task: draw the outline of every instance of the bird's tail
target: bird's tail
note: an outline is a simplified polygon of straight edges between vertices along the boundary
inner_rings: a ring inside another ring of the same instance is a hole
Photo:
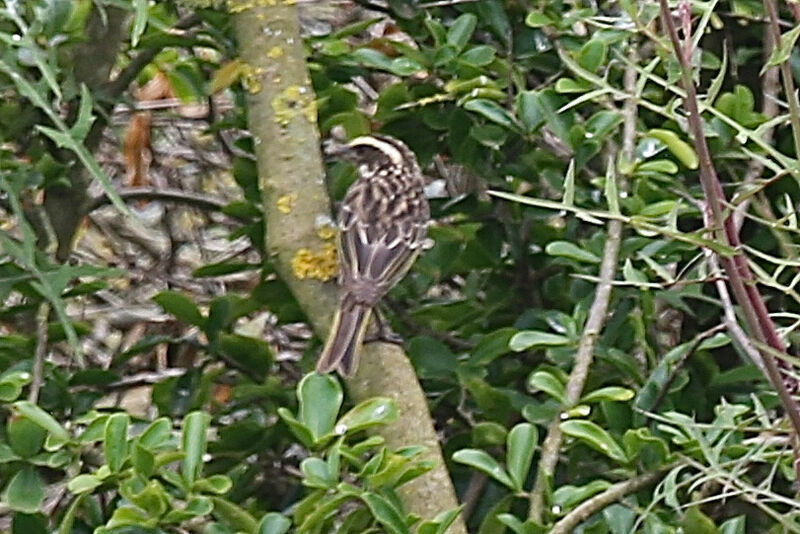
[[[336,312],[328,339],[318,361],[316,368],[318,373],[327,373],[338,369],[341,376],[352,377],[358,366],[358,359],[359,355],[371,314],[371,308],[345,297]]]

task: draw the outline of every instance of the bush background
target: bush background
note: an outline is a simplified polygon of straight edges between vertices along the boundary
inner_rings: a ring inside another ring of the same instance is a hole
[[[666,9],[683,52],[676,54],[657,2],[381,1],[179,3],[117,0],[36,0],[0,6],[0,208],[4,211],[0,233],[0,530],[21,534],[86,532],[109,533],[455,532],[722,533],[800,532],[790,413],[760,367],[778,358],[790,391],[800,305],[797,284],[800,112],[794,87],[800,79],[800,7],[791,1],[677,2]],[[352,138],[374,131],[407,141],[431,180],[434,245],[386,300],[383,310],[405,347],[379,343],[366,346],[362,370],[349,384],[311,373],[335,298],[335,253],[329,215],[356,174],[351,165],[323,157],[319,140]],[[745,260],[768,311],[752,320],[752,302],[742,307],[728,263]],[[705,201],[718,205],[742,239],[741,248],[702,215]],[[696,86],[707,160],[693,131],[686,80]],[[698,178],[713,164],[727,201],[709,194]],[[787,352],[765,342],[772,324]]]

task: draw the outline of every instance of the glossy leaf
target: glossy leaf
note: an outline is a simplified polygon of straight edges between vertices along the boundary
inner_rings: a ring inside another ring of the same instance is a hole
[[[284,515],[274,512],[269,512],[262,517],[257,529],[256,534],[285,534],[291,526],[291,520]]]
[[[513,351],[518,352],[538,347],[547,347],[562,346],[570,344],[570,339],[563,335],[540,331],[530,330],[526,330],[517,333],[509,340],[509,348]]]
[[[610,458],[620,463],[624,464],[628,464],[628,459],[623,450],[611,436],[608,432],[593,422],[585,420],[569,420],[560,424],[560,428],[564,434],[578,439],[594,449],[604,454]]]
[[[517,490],[522,490],[532,463],[533,456],[537,446],[538,434],[536,427],[529,423],[519,423],[512,428],[508,434],[506,450],[506,466],[509,474]]]
[[[454,461],[464,464],[479,470],[487,474],[502,484],[511,489],[515,489],[515,484],[505,469],[492,457],[484,451],[473,449],[463,449],[454,453],[452,457]]]
[[[184,456],[181,462],[181,471],[182,477],[186,484],[191,487],[201,474],[203,468],[204,456],[206,452],[207,440],[207,433],[210,420],[210,415],[204,412],[195,411],[188,414],[184,419],[182,437],[182,448],[184,452]]]
[[[130,418],[126,413],[117,413],[109,416],[106,423],[104,437],[104,452],[107,464],[113,473],[118,472],[127,459],[128,455],[128,442],[127,435]]]
[[[341,388],[337,380],[328,374],[322,375],[315,373],[309,373],[301,380],[297,387],[297,394],[299,402],[299,420],[310,432],[315,441],[328,434],[333,433],[336,419],[342,403],[343,395]]]
[[[45,497],[45,488],[43,480],[36,469],[31,466],[25,466],[12,477],[6,489],[4,501],[11,510],[25,513],[32,514],[38,511]]]

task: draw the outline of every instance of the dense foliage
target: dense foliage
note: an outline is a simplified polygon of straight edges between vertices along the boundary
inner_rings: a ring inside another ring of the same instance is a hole
[[[800,532],[792,436],[774,389],[746,353],[755,346],[735,337],[736,314],[714,255],[730,257],[734,251],[706,228],[697,152],[688,128],[680,61],[661,25],[658,2],[374,1],[298,3],[315,101],[274,102],[276,114],[300,111],[317,120],[322,135],[343,138],[381,131],[406,141],[432,179],[433,245],[386,301],[383,311],[403,340],[425,391],[469,532],[531,534],[559,528],[594,534]],[[260,93],[259,74],[239,58],[231,18],[254,7],[238,0],[221,5],[117,0],[33,0],[0,6],[0,299],[0,530],[18,534],[164,532],[236,533],[333,532],[445,532],[460,510],[422,519],[407,514],[399,487],[429,470],[420,446],[388,449],[378,430],[397,418],[398,405],[384,396],[352,403],[337,378],[311,373],[320,343],[303,324],[312,310],[301,310],[266,254],[259,177],[247,128],[247,98]],[[781,2],[775,23],[783,35],[772,52],[768,13],[759,1],[677,3],[673,13],[689,50],[707,142],[733,211],[760,291],[791,354],[800,316],[797,276],[800,118],[777,71],[800,84],[800,10]],[[350,163],[329,160],[328,187],[335,205],[356,175]],[[133,107],[146,114],[148,141],[130,155],[121,152],[136,123]],[[586,327],[594,306],[609,298],[598,332]],[[599,291],[604,262],[613,267],[610,296]],[[582,351],[588,372],[584,382],[574,375]],[[551,478],[543,467],[548,453],[557,465]],[[167,85],[157,96],[142,96],[158,82]],[[113,311],[146,309],[121,320]],[[282,49],[263,51],[278,61]],[[545,436],[557,449],[546,453]]]

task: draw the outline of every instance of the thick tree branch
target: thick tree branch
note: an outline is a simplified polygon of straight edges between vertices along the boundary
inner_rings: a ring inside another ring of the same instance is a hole
[[[266,242],[269,259],[305,311],[314,330],[321,337],[325,338],[337,301],[336,287],[326,279],[333,274],[323,269],[298,269],[299,259],[317,258],[321,263],[334,244],[330,229],[330,203],[325,184],[316,119],[316,102],[307,70],[295,9],[285,4],[274,6],[249,7],[234,15],[233,22],[243,60],[247,63],[247,86],[249,90],[248,117],[250,130],[254,138],[266,223]],[[365,345],[358,374],[348,382],[349,392],[355,401],[379,395],[392,397],[399,404],[400,418],[396,423],[380,430],[388,446],[394,448],[410,445],[427,446],[427,458],[436,464],[432,471],[402,487],[400,493],[408,511],[429,518],[457,506],[454,490],[444,463],[425,397],[409,361],[402,349],[392,344],[373,343]],[[460,517],[449,530],[455,534],[467,533]]]

